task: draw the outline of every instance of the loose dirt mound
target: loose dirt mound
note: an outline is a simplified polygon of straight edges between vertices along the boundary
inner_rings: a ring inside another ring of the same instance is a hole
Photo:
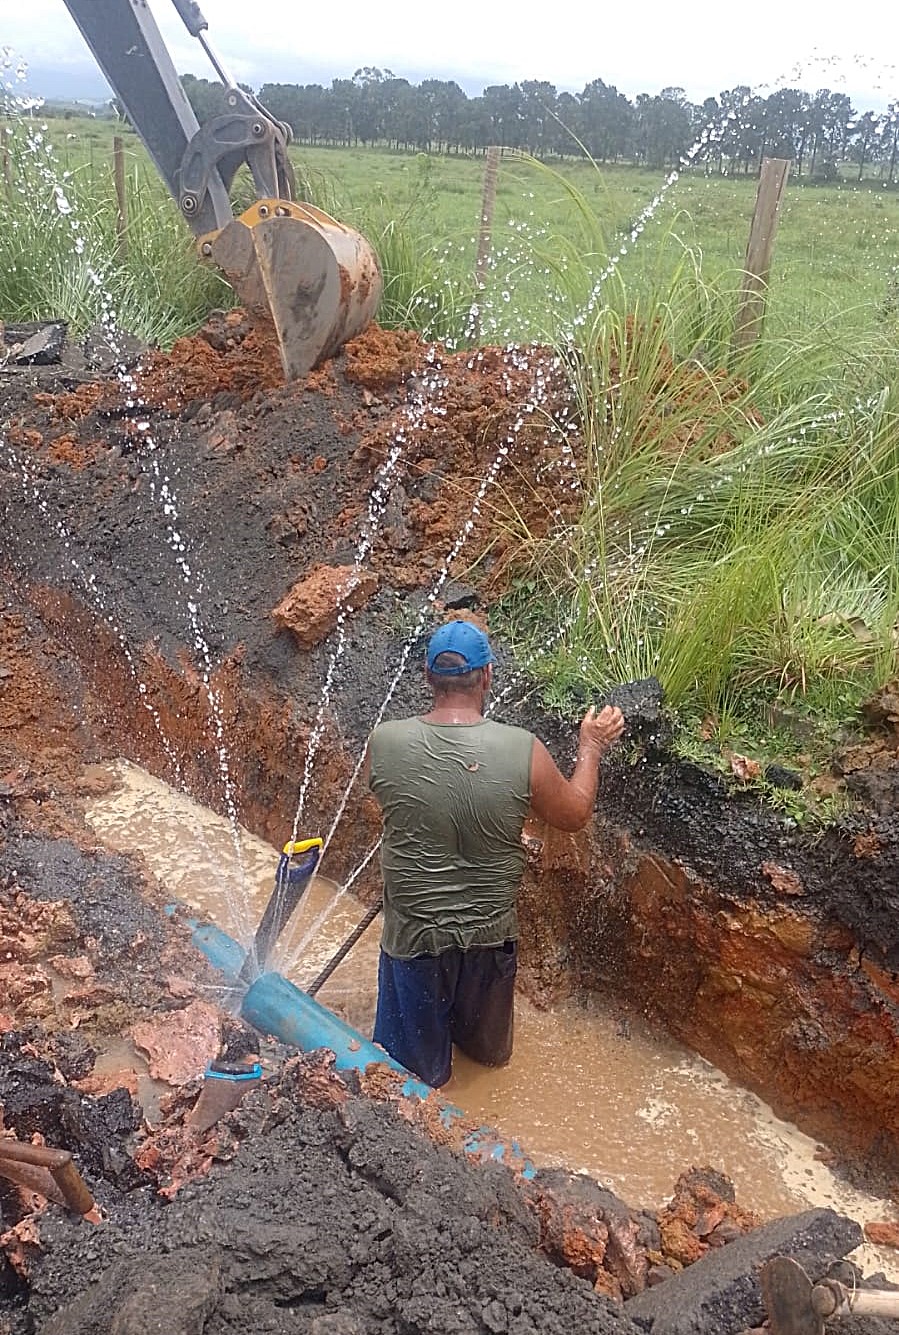
[[[265,428],[288,440],[297,427],[296,410],[317,400],[331,413],[338,437],[353,445],[339,459],[332,448],[304,456],[311,472],[345,471],[344,505],[338,509],[333,494],[326,503],[328,517],[349,542],[366,515],[365,493],[380,467],[390,458],[389,520],[375,541],[371,561],[389,573],[395,587],[424,584],[470,517],[482,477],[495,468],[499,483],[470,539],[468,561],[482,555],[488,545],[498,543],[494,558],[508,550],[510,528],[540,536],[576,504],[570,463],[572,410],[566,385],[551,354],[544,349],[449,354],[423,344],[415,334],[372,327],[346,347],[341,358],[325,365],[300,384],[281,388],[277,354],[249,328],[240,312],[233,312],[192,337],[179,340],[169,353],[149,353],[132,377],[81,386],[67,394],[38,393],[33,403],[45,412],[36,423],[13,422],[9,438],[18,447],[80,472],[102,462],[103,438],[114,421],[114,438],[124,452],[139,454],[158,447],[159,418],[200,423],[211,450],[228,455],[258,443],[258,438],[238,443],[234,434],[252,431],[247,418],[271,417]],[[273,517],[280,536],[288,536],[295,512]],[[334,472],[316,491],[334,492]],[[564,439],[568,452],[560,472],[560,445]],[[513,466],[500,467],[514,449]]]
[[[568,1272],[561,1271],[537,1254],[538,1228],[504,1169],[470,1169],[448,1151],[429,1145],[401,1119],[356,1098],[334,1111],[279,1105],[255,1110],[256,1132],[246,1140],[228,1166],[184,1187],[170,1207],[125,1204],[110,1224],[94,1232],[55,1221],[41,1228],[46,1254],[34,1278],[30,1308],[44,1335],[100,1335],[125,1326],[136,1333],[160,1328],[160,1312],[168,1335],[201,1329],[208,1335],[245,1330],[499,1332],[588,1330],[628,1335],[637,1330],[622,1312]]]

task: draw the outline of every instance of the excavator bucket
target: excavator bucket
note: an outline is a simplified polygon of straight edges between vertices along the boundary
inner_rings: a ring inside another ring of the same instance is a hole
[[[285,377],[289,380],[301,378],[365,329],[373,317],[382,291],[382,279],[375,252],[363,236],[312,206],[269,198],[258,202],[218,232],[200,239],[200,251],[220,268],[255,324],[273,329],[279,345]]]

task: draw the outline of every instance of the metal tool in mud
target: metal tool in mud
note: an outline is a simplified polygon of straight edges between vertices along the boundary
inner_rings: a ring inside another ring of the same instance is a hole
[[[203,1133],[217,1123],[220,1118],[237,1107],[246,1093],[261,1080],[262,1070],[260,1063],[231,1062],[221,1059],[210,1063],[205,1072],[203,1086],[199,1097],[187,1119],[189,1124]]]
[[[219,266],[254,321],[275,333],[286,379],[300,378],[365,329],[374,316],[383,286],[375,251],[363,236],[313,206],[295,200],[296,185],[287,151],[292,132],[233,78],[207,38],[208,24],[195,0],[172,0],[191,37],[198,39],[222,84],[224,110],[199,125],[146,0],[64,0],[69,11],[197,239],[199,253]],[[235,219],[229,193],[241,166],[249,167],[257,202]]]
[[[82,1216],[89,1216],[95,1207],[94,1199],[74,1163],[70,1151],[28,1144],[10,1138],[0,1137],[0,1176],[40,1194]]]
[[[378,898],[369,908],[360,921],[328,961],[316,977],[305,990],[307,996],[314,997],[343,961],[381,911],[383,907],[383,898]]]
[[[279,859],[273,892],[267,904],[254,939],[238,975],[238,983],[249,985],[257,975],[265,970],[271,952],[306,890],[314,874],[321,856],[323,841],[319,836],[286,843]]]
[[[899,1291],[872,1290],[852,1288],[834,1278],[827,1277],[814,1284],[800,1265],[790,1257],[775,1257],[760,1269],[760,1283],[767,1311],[770,1335],[825,1335],[825,1322],[831,1319],[855,1315],[864,1316],[899,1317]]]

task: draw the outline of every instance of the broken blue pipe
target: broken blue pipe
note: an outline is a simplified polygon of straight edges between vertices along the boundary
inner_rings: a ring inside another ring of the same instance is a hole
[[[404,1078],[399,1090],[402,1097],[424,1100],[436,1094],[433,1088],[412,1074],[386,1053],[277,972],[265,972],[255,979],[241,998],[240,1016],[263,1034],[270,1035],[307,1053],[321,1048],[334,1052],[336,1070],[364,1073],[373,1062],[385,1065]],[[187,919],[194,944],[232,985],[239,980],[248,952],[214,924]],[[533,1178],[536,1169],[515,1140],[505,1141],[492,1128],[480,1127],[466,1136],[463,1147],[467,1154],[481,1161],[499,1161],[514,1169],[527,1179]],[[466,1117],[463,1110],[438,1096],[440,1121],[448,1129]],[[177,906],[171,905],[168,912],[174,912]]]

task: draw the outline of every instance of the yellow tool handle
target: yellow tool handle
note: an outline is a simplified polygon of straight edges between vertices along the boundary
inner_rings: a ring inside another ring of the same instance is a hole
[[[314,837],[298,841],[289,841],[284,845],[283,854],[289,857],[298,855],[314,848],[323,848],[323,839],[319,837]]]

